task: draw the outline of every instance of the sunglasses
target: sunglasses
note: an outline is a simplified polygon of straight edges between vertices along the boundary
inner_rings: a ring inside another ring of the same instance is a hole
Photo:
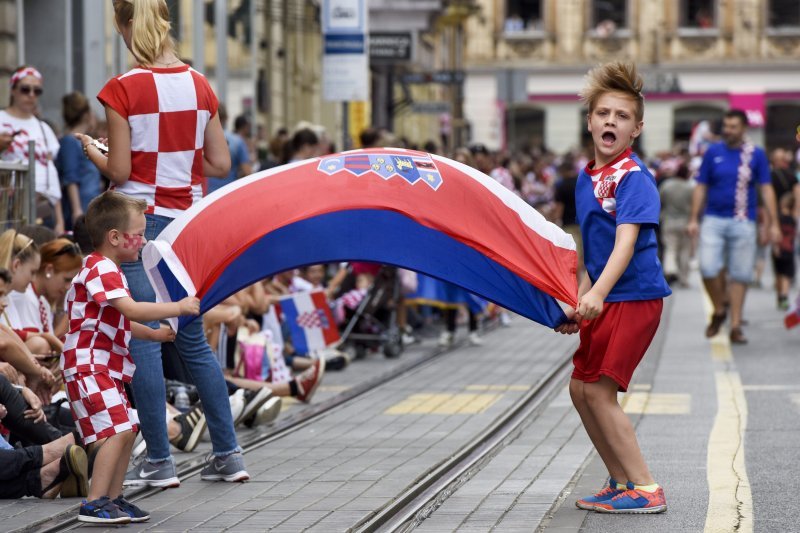
[[[55,257],[65,254],[68,254],[72,256],[82,256],[82,251],[77,243],[69,243],[71,244],[64,245],[59,251],[54,254]]]
[[[26,95],[30,95],[32,94],[38,97],[43,94],[43,88],[38,86],[20,85],[18,88],[21,93]]]

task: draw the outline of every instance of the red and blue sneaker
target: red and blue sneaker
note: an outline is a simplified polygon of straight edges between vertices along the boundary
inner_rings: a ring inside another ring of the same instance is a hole
[[[664,512],[667,508],[663,490],[660,486],[656,491],[652,492],[634,488],[630,482],[627,490],[614,497],[609,501],[595,504],[594,510],[601,513],[622,514],[652,514]]]
[[[608,485],[599,492],[591,496],[580,499],[576,501],[576,506],[581,509],[586,510],[594,510],[597,503],[604,503],[609,501],[614,497],[624,492],[627,489],[621,489],[617,488],[618,484],[613,478],[610,478]]]

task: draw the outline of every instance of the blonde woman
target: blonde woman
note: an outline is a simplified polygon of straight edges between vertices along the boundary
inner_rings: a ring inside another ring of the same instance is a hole
[[[78,135],[87,156],[111,182],[116,191],[147,201],[145,239],[152,240],[175,218],[201,199],[203,176],[225,177],[230,169],[230,156],[218,115],[218,101],[205,77],[179,60],[170,33],[169,12],[165,0],[113,0],[116,27],[138,63],[137,67],[109,81],[97,97],[104,105],[109,131],[109,154],[105,154],[91,137]],[[243,481],[249,478],[236,438],[223,374],[204,336],[202,320],[196,320],[178,332],[175,344],[193,379],[202,399],[213,447],[213,457],[200,475],[203,480]],[[125,486],[177,487],[180,483],[170,451],[164,414],[166,399],[160,345],[151,341],[132,340],[129,350],[137,367],[132,386],[147,450],[147,458],[126,476]],[[154,302],[156,297],[140,261],[123,265],[133,299],[142,302]]]
[[[53,374],[39,363],[23,341],[24,332],[17,333],[8,325],[6,309],[6,295],[12,291],[25,292],[40,264],[40,256],[38,248],[32,239],[13,230],[8,230],[0,235],[0,268],[7,273],[8,281],[0,275],[0,312],[4,320],[0,324],[0,360],[8,364],[24,377],[24,384],[37,393],[45,404],[50,404],[51,387],[55,381]]]

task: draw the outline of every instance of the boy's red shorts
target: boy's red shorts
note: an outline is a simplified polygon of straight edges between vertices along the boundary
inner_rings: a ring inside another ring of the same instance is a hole
[[[585,382],[597,382],[602,374],[614,380],[619,386],[620,391],[626,391],[633,374],[648,348],[658,328],[663,307],[663,299],[606,303],[600,316],[591,321],[583,321],[580,327],[580,344],[573,358],[574,369],[572,378]]]
[[[126,431],[138,431],[138,415],[135,409],[131,408],[122,382],[112,378],[108,374],[98,373],[77,373],[65,379],[66,392],[77,428],[85,445],[114,435]]]

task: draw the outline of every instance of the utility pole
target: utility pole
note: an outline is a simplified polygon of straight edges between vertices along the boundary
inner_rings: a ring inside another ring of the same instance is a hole
[[[440,25],[445,28],[448,47],[448,67],[456,76],[460,74],[463,68],[464,22],[471,16],[479,11],[480,7],[472,0],[452,0],[438,21]],[[463,79],[449,86],[449,96],[451,104],[452,132],[448,148],[451,152],[464,143],[465,139],[466,124],[463,113]]]

